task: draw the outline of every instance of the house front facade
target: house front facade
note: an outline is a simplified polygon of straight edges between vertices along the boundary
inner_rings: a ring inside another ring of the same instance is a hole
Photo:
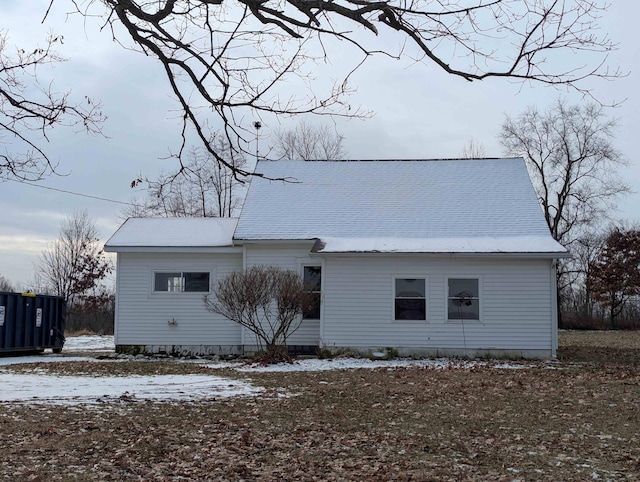
[[[104,249],[117,253],[116,342],[119,351],[185,354],[240,354],[255,350],[255,337],[235,323],[205,310],[203,300],[217,281],[235,270],[266,264],[299,271],[313,295],[316,304],[306,312],[299,329],[289,338],[289,345],[301,350],[319,348],[337,352],[381,353],[417,356],[498,356],[539,358],[554,357],[557,346],[556,260],[567,255],[566,250],[551,238],[522,159],[484,159],[476,160],[306,162],[302,161],[260,162],[255,170],[264,176],[253,178],[239,219],[129,219],[107,243]]]

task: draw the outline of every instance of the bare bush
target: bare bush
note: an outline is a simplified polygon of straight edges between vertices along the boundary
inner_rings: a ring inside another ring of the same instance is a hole
[[[297,272],[272,266],[256,266],[243,271],[237,271],[218,281],[214,291],[214,298],[204,297],[205,307],[211,311],[239,324],[255,334],[257,347],[264,353],[263,361],[267,363],[276,363],[282,361],[290,361],[287,345],[287,340],[300,326],[304,309],[308,302],[308,295],[305,289],[302,277]]]

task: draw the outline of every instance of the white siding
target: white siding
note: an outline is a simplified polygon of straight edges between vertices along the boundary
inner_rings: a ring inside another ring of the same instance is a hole
[[[119,253],[117,276],[116,345],[175,346],[223,346],[240,345],[240,326],[218,315],[208,312],[205,308],[202,300],[204,293],[153,293],[153,270],[198,271],[210,271],[212,287],[218,278],[223,277],[235,270],[242,269],[242,257],[241,253],[213,254],[157,254]],[[176,325],[170,325],[168,320],[176,320]]]
[[[348,348],[367,350],[393,348],[405,353],[413,351],[417,354],[457,352],[518,353],[533,353],[537,356],[555,356],[553,269],[552,260],[491,257],[469,257],[414,255],[342,255],[309,256],[311,243],[282,246],[245,245],[244,260],[245,266],[274,265],[301,272],[301,265],[311,263],[323,266],[322,320],[304,321],[301,327],[289,340],[289,345],[320,345],[331,349]],[[243,333],[238,325],[205,310],[200,293],[152,293],[153,270],[212,271],[212,281],[242,268],[243,256],[239,253],[215,254],[162,254],[118,253],[118,289],[116,315],[116,345],[175,346],[252,346],[256,340],[250,332]],[[427,321],[394,321],[393,276],[427,277]],[[480,280],[481,321],[447,321],[447,277],[477,276]],[[178,322],[174,327],[167,322],[172,318]]]
[[[322,259],[317,258],[313,259],[309,258],[309,252],[314,242],[309,242],[285,247],[248,245],[246,248],[246,267],[261,265],[273,265],[285,269],[295,270],[302,275],[302,267],[303,263],[315,262],[322,265]],[[312,320],[303,320],[299,328],[288,340],[288,345],[306,345],[315,346],[319,345],[320,335],[320,321]],[[244,335],[246,344],[250,344],[254,343],[254,335],[245,331]],[[324,270],[322,275],[324,279]]]
[[[451,349],[464,350],[466,341],[466,348],[476,350],[547,351],[547,356],[554,355],[553,342],[552,294],[550,280],[552,265],[550,260],[523,260],[519,259],[416,256],[375,257],[371,256],[335,257],[328,256],[325,260],[324,311],[322,345],[329,347],[375,347]],[[453,322],[446,321],[446,276],[478,276],[481,281],[481,321]],[[427,321],[393,321],[393,279],[394,275],[428,276]]]

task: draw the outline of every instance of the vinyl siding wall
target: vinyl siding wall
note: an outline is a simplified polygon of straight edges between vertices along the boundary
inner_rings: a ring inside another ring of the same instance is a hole
[[[552,263],[549,259],[534,260],[485,258],[417,256],[363,256],[326,256],[324,267],[324,308],[322,344],[328,347],[417,347],[459,350],[467,349],[484,350],[511,350],[515,351],[540,350],[548,353],[538,355],[555,356],[554,319],[552,312]],[[462,277],[476,276],[480,279],[481,321],[447,321],[447,277]],[[427,321],[394,321],[394,276],[427,277]]]
[[[331,349],[352,348],[364,351],[389,347],[399,349],[400,353],[431,354],[474,354],[473,349],[497,354],[508,353],[538,356],[555,356],[556,333],[553,283],[554,273],[552,260],[487,257],[465,257],[414,255],[341,255],[309,256],[311,243],[284,246],[245,245],[244,254],[164,254],[118,253],[116,324],[116,344],[156,346],[251,346],[255,344],[253,333],[243,332],[237,324],[204,310],[201,293],[153,293],[153,270],[212,271],[211,282],[232,272],[245,266],[274,265],[301,272],[303,264],[322,265],[322,321],[305,321],[289,340],[289,345],[320,345]],[[447,277],[463,277],[476,276],[480,279],[481,321],[447,321]],[[427,277],[427,321],[394,321],[394,277]],[[172,318],[178,322],[174,327],[167,322]]]
[[[217,279],[242,268],[242,253],[203,254],[163,253],[159,254],[119,253],[117,260],[117,296],[115,338],[116,345],[139,345],[159,347],[186,346],[238,346],[240,342],[240,326],[220,316],[206,310],[202,300],[204,293],[153,293],[153,275],[156,270],[190,271],[194,272],[211,271],[211,287]],[[177,320],[175,325],[168,324],[169,320]]]

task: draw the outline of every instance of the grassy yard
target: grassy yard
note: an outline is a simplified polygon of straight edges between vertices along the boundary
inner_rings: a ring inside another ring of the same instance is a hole
[[[249,380],[268,389],[260,398],[239,398],[201,403],[144,403],[127,401],[89,406],[50,406],[0,404],[0,480],[259,480],[263,481],[424,480],[523,480],[640,480],[640,333],[560,333],[559,362],[534,364],[515,369],[484,368],[437,370],[430,368],[407,368],[278,373],[241,373],[231,370],[212,370],[193,364],[166,362],[127,362],[106,364],[71,362],[12,368],[43,373],[83,373],[102,375],[165,373],[208,373]]]

